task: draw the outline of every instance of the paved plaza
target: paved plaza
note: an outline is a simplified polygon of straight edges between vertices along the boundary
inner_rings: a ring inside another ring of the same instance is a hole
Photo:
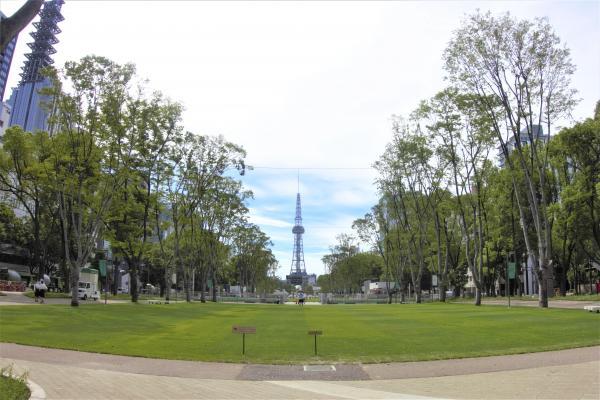
[[[303,366],[232,364],[150,359],[79,352],[0,343],[0,366],[13,365],[17,372],[28,372],[29,379],[42,389],[42,398],[51,399],[421,399],[425,398],[450,399],[600,399],[600,346],[551,352],[507,356],[409,363],[335,365],[336,371],[305,371]]]

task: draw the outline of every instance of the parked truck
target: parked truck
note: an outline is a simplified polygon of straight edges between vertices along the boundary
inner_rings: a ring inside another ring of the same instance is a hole
[[[80,272],[80,278],[78,284],[78,298],[85,300],[90,299],[97,300],[99,299],[98,284],[98,270],[93,269],[89,268],[82,268]]]

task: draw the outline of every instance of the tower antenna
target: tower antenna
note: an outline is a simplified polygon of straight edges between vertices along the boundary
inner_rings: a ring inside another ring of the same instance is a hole
[[[306,232],[302,224],[301,205],[301,199],[299,189],[299,168],[298,170],[297,176],[298,190],[296,200],[295,222],[292,231],[294,235],[294,241],[292,265],[291,264],[290,274],[286,276],[286,278],[290,284],[297,285],[303,285],[307,280],[307,276],[304,258],[303,245],[303,240],[302,236]]]

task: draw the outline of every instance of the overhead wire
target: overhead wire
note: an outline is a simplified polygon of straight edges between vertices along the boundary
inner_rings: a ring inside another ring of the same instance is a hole
[[[256,166],[251,164],[247,164],[249,168],[258,169],[263,169],[286,170],[374,170],[374,167],[286,167],[264,166]]]

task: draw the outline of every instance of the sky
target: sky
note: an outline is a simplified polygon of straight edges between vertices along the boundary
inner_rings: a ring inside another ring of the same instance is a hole
[[[247,163],[255,168],[240,179],[255,193],[249,204],[251,220],[272,238],[274,252],[281,266],[276,275],[283,277],[291,270],[296,193],[301,192],[306,267],[309,273],[324,274],[321,260],[340,233],[352,233],[352,221],[363,216],[377,201],[376,172],[371,168],[391,138],[391,115],[407,115],[422,101],[445,87],[442,52],[465,16],[478,9],[498,14],[508,12],[519,18],[548,17],[557,34],[571,50],[572,59],[577,68],[572,82],[581,100],[573,114],[574,121],[590,117],[600,93],[600,1],[596,1],[410,2],[327,2],[67,1],[61,10],[64,16],[54,58],[58,67],[89,54],[102,55],[120,63],[135,62],[139,75],[148,79],[150,87],[185,105],[183,124],[187,130],[204,135],[223,135],[227,140],[243,146],[247,152]],[[19,37],[5,98],[17,84],[30,36],[31,24]],[[23,0],[2,0],[0,9],[9,16],[21,5]]]

